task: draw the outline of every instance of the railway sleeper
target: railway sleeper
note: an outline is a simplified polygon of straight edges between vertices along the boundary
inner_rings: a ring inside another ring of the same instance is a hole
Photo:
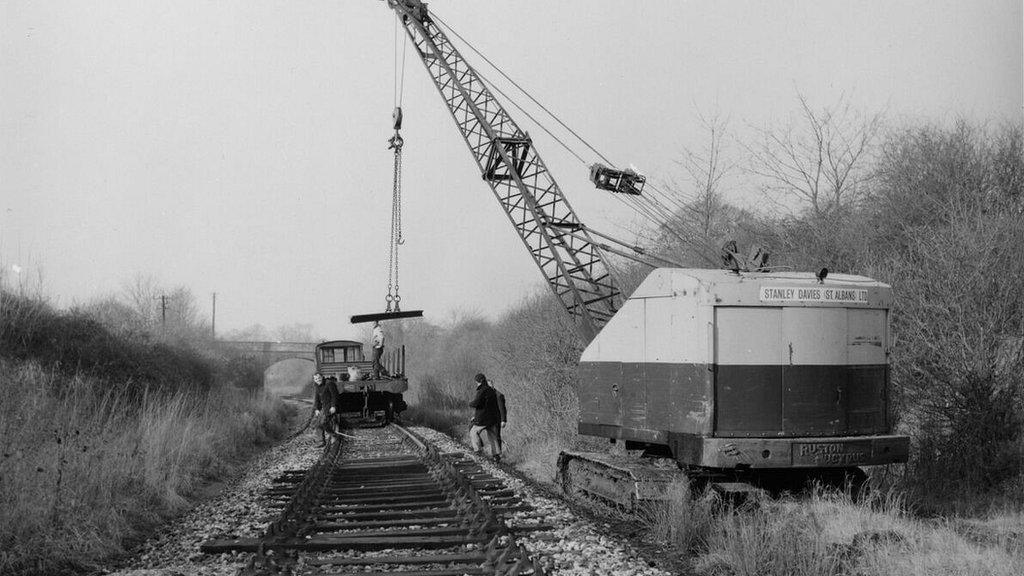
[[[438,480],[429,477],[419,476],[392,478],[385,480],[339,481],[327,482],[326,486],[332,489],[339,490],[365,491],[373,489],[397,489],[405,487],[412,487],[434,485],[438,485]]]
[[[315,555],[301,560],[304,565],[351,567],[391,564],[411,566],[445,563],[443,567],[392,572],[372,571],[378,576],[456,576],[462,574],[498,574],[509,576],[526,573],[543,575],[543,569],[510,537],[514,532],[552,529],[548,525],[537,524],[509,529],[499,515],[514,510],[532,510],[501,482],[470,461],[443,455],[401,427],[396,427],[418,451],[419,455],[339,461],[343,445],[347,453],[356,452],[365,445],[376,449],[395,443],[378,441],[338,443],[325,451],[320,460],[305,473],[283,474],[281,484],[270,488],[270,499],[290,497],[280,514],[261,538],[224,539],[209,541],[202,546],[203,552],[214,553],[233,551],[256,552],[245,574],[273,574],[294,567],[295,554],[347,550],[351,551],[408,550],[402,553],[371,558],[325,559],[320,563]],[[470,553],[471,558],[438,560],[442,555],[424,555],[417,552],[467,546],[480,548],[485,553]],[[366,569],[352,572],[317,572],[323,574],[366,573]]]
[[[462,576],[466,575],[475,576],[480,575],[495,574],[494,569],[480,566],[455,566],[457,567],[434,570],[392,571],[375,571],[371,573],[375,576]],[[361,571],[357,572],[324,572],[318,573],[318,576],[354,576],[356,575],[365,576],[366,572]]]
[[[487,555],[482,553],[464,554],[416,555],[408,556],[387,556],[356,558],[315,558],[305,561],[310,565],[336,565],[341,566],[391,564],[413,565],[422,564],[445,564],[482,563],[488,559]]]
[[[443,493],[444,486],[439,485],[436,483],[425,483],[415,486],[409,486],[383,491],[376,491],[372,489],[338,489],[328,486],[321,489],[322,493],[336,498],[348,496],[352,496],[358,499],[387,499],[388,496],[400,496],[415,495],[433,493]]]
[[[420,502],[441,499],[452,500],[451,494],[438,490],[430,490],[432,491],[413,492],[409,492],[391,497],[386,497],[378,496],[359,498],[346,498],[345,495],[331,494],[325,494],[320,498],[320,502],[326,505],[340,505],[344,504],[353,505],[372,505],[398,503],[414,504]]]
[[[361,529],[355,534],[342,534],[346,536],[355,536],[363,538],[394,536],[398,537],[431,535],[436,536],[463,536],[467,537],[473,534],[474,530],[468,526],[439,526],[425,527],[418,524],[412,527],[406,526],[372,530],[366,529]],[[356,529],[346,527],[342,524],[317,523],[313,526],[317,534],[335,534],[340,531]]]
[[[338,551],[347,550],[366,551],[392,549],[443,548],[454,546],[479,545],[487,542],[487,538],[483,536],[472,537],[468,536],[399,536],[373,537],[313,535],[307,538],[269,538],[261,537],[211,540],[201,545],[200,550],[205,553],[215,554],[235,552],[244,552],[253,553],[272,550],[285,551],[289,550],[302,551]]]
[[[419,526],[425,523],[422,519],[393,519],[391,520],[375,520],[344,522],[324,521],[318,521],[313,527],[322,530],[341,529],[345,530],[350,529],[394,527],[407,526]],[[458,524],[464,521],[464,516],[454,516],[430,518],[429,522],[442,526],[448,524]]]
[[[344,512],[368,511],[375,510],[381,511],[390,510],[407,510],[414,504],[421,508],[442,507],[448,506],[451,502],[450,500],[441,498],[433,500],[418,500],[408,503],[394,502],[365,504],[365,503],[350,503],[346,501],[341,501],[331,504],[332,509]]]
[[[325,512],[321,508],[316,518],[333,519],[343,518],[346,519],[367,519],[371,520],[380,519],[427,519],[448,516],[453,514],[464,513],[462,509],[450,507],[444,508],[426,508],[403,511],[385,512],[357,512],[341,515],[325,516],[321,513]]]

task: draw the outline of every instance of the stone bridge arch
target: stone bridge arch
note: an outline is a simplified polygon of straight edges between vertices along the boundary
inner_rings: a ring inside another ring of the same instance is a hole
[[[315,367],[315,347],[320,343],[316,342],[280,342],[258,341],[234,341],[218,340],[215,344],[217,348],[250,359],[254,366],[264,377],[260,385],[265,387],[267,370],[276,364],[285,360],[298,359],[305,360]]]

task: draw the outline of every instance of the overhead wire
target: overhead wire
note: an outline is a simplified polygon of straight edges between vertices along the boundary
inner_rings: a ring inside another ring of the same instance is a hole
[[[686,205],[672,195],[652,183],[647,183],[646,188],[651,192],[645,195],[613,194],[613,197],[642,217],[685,244],[695,248],[697,253],[707,261],[714,262],[707,255],[708,244],[692,234],[681,233],[684,227],[681,214],[687,210]],[[484,54],[443,20],[434,13],[432,18],[450,34],[457,38],[496,72],[600,159],[612,167],[617,165],[583,137]],[[521,105],[513,96],[503,90],[475,68],[476,73],[487,87],[501,95],[519,111],[585,166],[591,165],[578,152]]]
[[[434,20],[449,33],[457,38],[518,90],[573,136],[602,160],[612,166],[616,165],[609,158],[598,150],[522,86],[507,74],[503,70],[456,31],[435,13]],[[590,164],[574,149],[557,136],[542,122],[529,112],[512,96],[503,90],[481,73],[478,68],[474,70],[487,86],[501,95],[532,122],[551,137],[568,152],[581,162],[584,166],[589,168]],[[618,194],[613,194],[614,198],[644,218],[660,225],[667,224],[660,221],[656,212],[639,201],[635,197],[625,198]]]
[[[568,131],[582,143],[608,164],[613,164],[610,160],[594,147],[550,110],[534,97],[525,89],[465,39],[443,21],[435,15],[434,19],[440,23],[447,30],[457,37],[468,47],[485,61],[503,77],[518,89],[559,124]]]
[[[406,66],[406,56],[408,52],[407,46],[408,44],[408,34],[401,34],[403,39],[401,55],[400,77],[398,81],[399,85],[398,92],[398,104],[399,108],[403,104],[404,86],[404,82]],[[397,15],[396,17],[396,25],[397,23]]]

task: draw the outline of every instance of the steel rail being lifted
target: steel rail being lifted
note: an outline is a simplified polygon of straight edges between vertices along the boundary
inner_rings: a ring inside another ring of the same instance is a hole
[[[580,221],[535,149],[529,135],[516,124],[473,68],[466,62],[447,37],[431,19],[426,6],[421,0],[388,0],[388,6],[395,11],[446,105],[481,172],[554,293],[562,302],[568,312],[578,319],[581,333],[588,342],[616,312],[622,296],[601,249]],[[576,230],[570,236],[552,226],[552,221]]]

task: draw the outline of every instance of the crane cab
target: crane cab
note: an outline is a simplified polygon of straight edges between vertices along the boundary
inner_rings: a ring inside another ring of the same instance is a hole
[[[732,271],[664,268],[653,271],[581,355],[580,433],[622,440],[634,447],[666,447],[681,464],[717,468],[786,468],[841,467],[906,462],[909,438],[892,434],[889,416],[889,312],[892,298],[890,286],[862,276],[832,275],[820,283],[812,272],[738,273]]]

